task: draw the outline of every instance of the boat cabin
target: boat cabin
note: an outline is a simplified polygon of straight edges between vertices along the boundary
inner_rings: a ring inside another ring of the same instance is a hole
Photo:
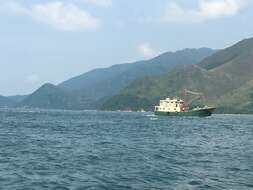
[[[155,111],[162,112],[182,112],[187,111],[187,107],[185,102],[183,100],[175,98],[173,99],[167,98],[164,100],[160,100],[160,102],[159,106],[155,106]]]

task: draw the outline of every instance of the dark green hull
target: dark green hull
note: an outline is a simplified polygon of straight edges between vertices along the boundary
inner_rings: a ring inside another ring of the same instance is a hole
[[[189,116],[206,117],[211,116],[213,112],[216,109],[214,108],[205,108],[197,110],[192,110],[184,112],[165,112],[155,111],[155,115],[166,116]]]

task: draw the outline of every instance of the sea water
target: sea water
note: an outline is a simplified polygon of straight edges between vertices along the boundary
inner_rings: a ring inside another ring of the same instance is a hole
[[[75,190],[88,189],[106,189],[110,190],[119,189],[138,189],[142,190],[157,189],[176,190],[215,189],[243,190],[253,189],[253,115],[215,115],[206,118],[190,117],[157,117],[150,113],[133,113],[86,111],[29,110],[16,109],[0,109],[0,189],[8,190],[51,189],[71,189]]]

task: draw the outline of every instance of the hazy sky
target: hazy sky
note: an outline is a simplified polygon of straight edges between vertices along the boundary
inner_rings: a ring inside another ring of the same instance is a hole
[[[197,48],[201,47],[224,48],[244,38],[253,37],[253,0],[248,0],[0,0],[0,94],[5,95],[23,94],[30,93],[44,83],[49,82],[56,84],[77,75],[98,67],[104,67],[120,63],[131,62],[136,60],[147,59],[165,51],[173,51],[185,48]]]

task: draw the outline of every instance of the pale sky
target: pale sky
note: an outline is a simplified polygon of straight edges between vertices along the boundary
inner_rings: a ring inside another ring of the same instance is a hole
[[[57,84],[69,78],[83,73],[95,68],[150,58],[166,51],[173,51],[185,48],[193,48],[208,47],[218,49],[229,46],[245,38],[253,37],[253,0],[248,0],[0,0],[0,95],[29,94],[45,82]]]

